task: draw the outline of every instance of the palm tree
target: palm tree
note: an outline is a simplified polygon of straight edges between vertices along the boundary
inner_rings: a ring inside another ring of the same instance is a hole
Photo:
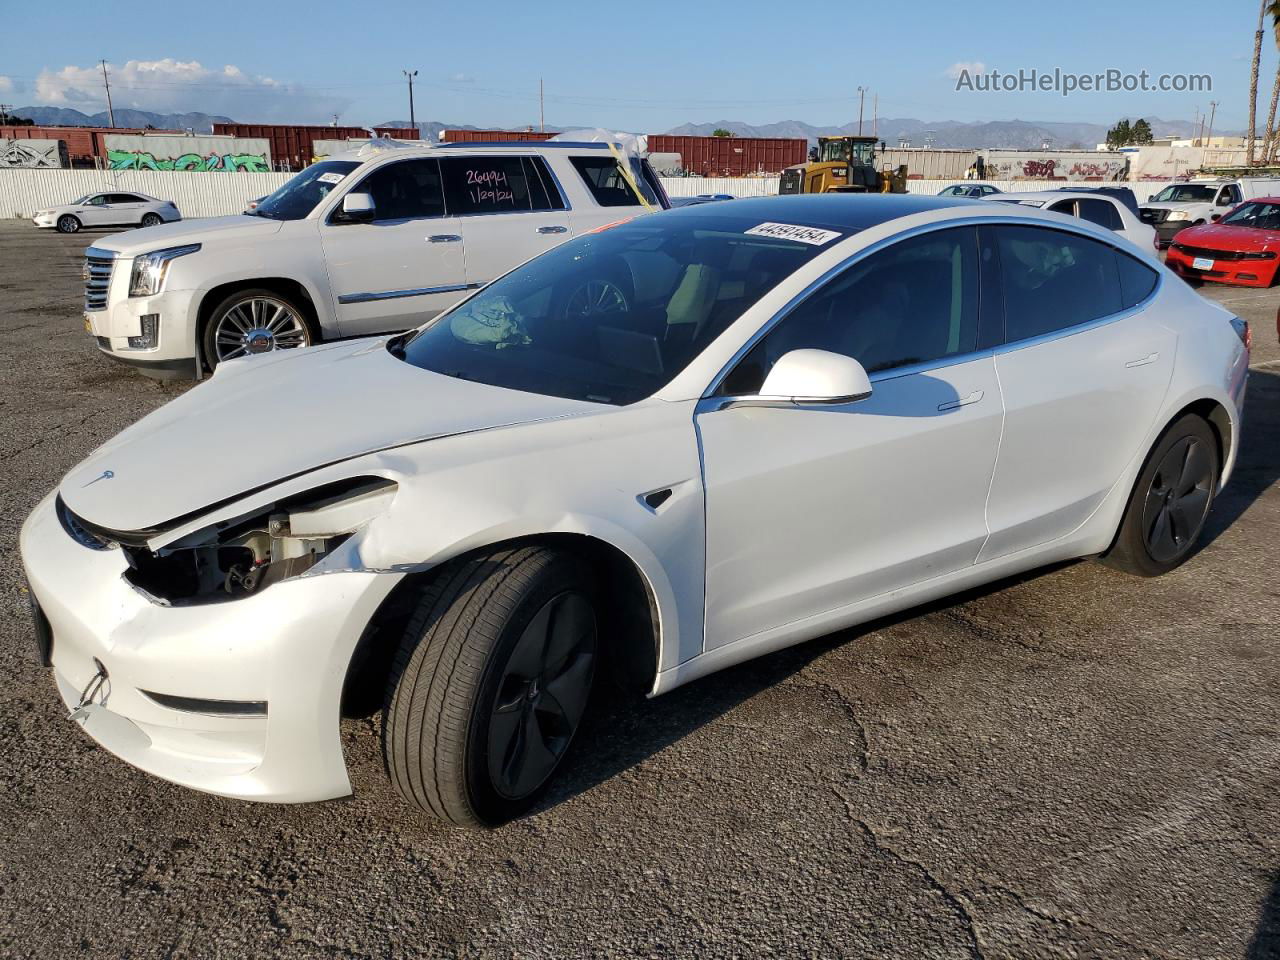
[[[1252,166],[1254,161],[1254,152],[1256,133],[1256,105],[1264,21],[1268,9],[1275,0],[1262,0],[1259,10],[1259,18],[1255,36],[1255,42],[1251,70],[1246,166]]]
[[[1276,159],[1277,149],[1280,145],[1277,139],[1275,124],[1277,105],[1280,100],[1280,66],[1278,64],[1276,78],[1274,82],[1262,159],[1266,162],[1272,162]],[[1269,0],[1265,9],[1266,16],[1271,19],[1277,48],[1280,51],[1280,0]]]

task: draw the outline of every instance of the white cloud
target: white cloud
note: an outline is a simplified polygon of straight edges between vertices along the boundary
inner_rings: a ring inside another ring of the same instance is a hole
[[[334,113],[341,113],[352,102],[348,98],[267,77],[250,75],[233,65],[209,69],[197,61],[180,61],[167,58],[153,61],[131,60],[122,65],[108,63],[113,105],[116,109],[129,108],[159,112],[199,112],[228,115],[239,121],[330,122]],[[38,105],[69,107],[93,114],[107,108],[101,66],[66,66],[60,69],[43,69],[35,82],[34,99]]]
[[[451,82],[458,83],[475,83],[475,77],[464,73],[455,73],[449,78]]]
[[[982,74],[986,72],[986,68],[985,63],[978,61],[966,62],[965,61],[953,63],[944,73],[952,79],[959,79],[962,73],[966,71],[972,76]]]

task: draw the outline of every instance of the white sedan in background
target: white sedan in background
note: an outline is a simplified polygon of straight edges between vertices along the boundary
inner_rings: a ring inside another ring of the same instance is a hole
[[[1083,219],[1120,234],[1142,250],[1158,250],[1155,228],[1143,222],[1139,216],[1118,199],[1103,192],[1085,191],[1046,190],[993,195],[984,198],[992,202],[1018,204]]]
[[[32,219],[37,228],[53,228],[62,233],[73,234],[85,227],[136,226],[148,227],[181,220],[181,215],[174,202],[161,200],[136,191],[105,191],[86,195],[71,204],[39,210]]]
[[[1049,563],[1099,555],[1121,570],[1154,577],[1186,561],[1237,455],[1249,353],[1247,325],[1107,229],[1022,207],[916,195],[813,195],[717,202],[620,222],[574,239],[513,270],[412,332],[225,361],[206,384],[171,401],[96,450],[35,508],[19,538],[35,614],[37,648],[75,722],[107,750],[154,775],[221,795],[280,802],[318,801],[351,793],[338,720],[380,709],[388,775],[407,802],[455,825],[495,825],[527,811],[565,756],[602,669],[651,696],[753,657]],[[270,411],[271,430],[247,428],[244,411]]]

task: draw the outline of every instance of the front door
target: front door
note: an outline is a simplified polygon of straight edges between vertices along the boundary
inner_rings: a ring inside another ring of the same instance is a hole
[[[449,213],[459,218],[466,247],[466,280],[471,287],[485,284],[527,260],[558,245],[571,237],[569,222],[558,192],[543,179],[550,179],[539,158],[504,155],[446,157],[440,161]]]
[[[973,565],[986,539],[985,505],[1001,433],[1003,408],[985,323],[980,330],[977,229],[947,228],[907,239],[855,263],[798,306],[745,356],[696,419],[703,452],[706,512],[706,647],[739,641]],[[731,398],[753,396],[773,363],[790,350],[814,347],[854,356],[869,370],[874,391],[869,399],[847,405],[780,409],[733,405]]]
[[[370,193],[376,205],[373,222],[346,222],[339,209],[319,226],[341,336],[352,336],[406,329],[430,319],[465,295],[467,288],[462,231],[458,217],[446,216],[437,160],[418,158],[397,161],[377,167],[352,189]]]

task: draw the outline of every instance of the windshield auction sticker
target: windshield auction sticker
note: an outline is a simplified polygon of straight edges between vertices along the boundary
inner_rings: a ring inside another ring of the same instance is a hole
[[[763,236],[795,241],[811,245],[819,246],[824,245],[841,236],[839,232],[820,229],[806,226],[767,222],[758,225],[745,231],[748,235]]]
[[[327,172],[316,177],[317,181],[325,183],[334,184],[340,183],[344,179],[345,174],[334,172]]]

